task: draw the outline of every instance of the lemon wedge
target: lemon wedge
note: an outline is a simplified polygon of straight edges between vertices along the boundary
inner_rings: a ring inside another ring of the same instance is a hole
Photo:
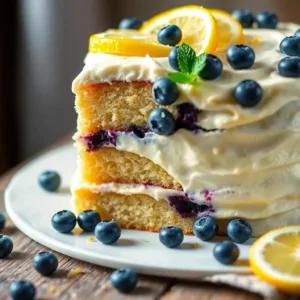
[[[255,275],[256,275],[263,280],[275,286],[279,290],[288,293],[300,295],[300,225],[296,226],[288,226],[276,229],[262,236],[251,246],[250,253],[250,265]]]
[[[218,29],[217,24],[211,12],[200,6],[193,5],[189,6],[185,6],[169,10],[155,16],[143,24],[139,31],[145,34],[157,34],[158,31],[169,24],[174,24],[181,28],[183,37],[180,43],[185,43],[192,47],[196,52],[197,54],[204,53],[211,53],[215,52],[218,41]]]
[[[225,52],[230,46],[238,44],[243,44],[244,42],[244,38],[243,29],[241,25],[236,19],[232,17],[232,15],[224,11],[215,9],[211,9],[211,12],[217,22],[218,28],[218,33],[219,35],[217,47],[217,52]]]
[[[170,47],[159,44],[157,40],[156,35],[152,34],[146,34],[139,32],[135,30],[109,30],[105,32],[93,35],[90,37],[89,46],[89,53],[104,53],[117,55],[124,56],[136,56],[143,57],[147,55],[154,57],[167,57],[172,47]]]

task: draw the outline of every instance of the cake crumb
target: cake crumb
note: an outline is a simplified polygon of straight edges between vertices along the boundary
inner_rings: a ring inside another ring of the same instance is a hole
[[[150,241],[143,239],[139,240],[144,243],[148,243]]]
[[[54,295],[55,293],[56,295],[56,287],[53,285],[52,284],[49,288],[49,292]]]
[[[67,273],[67,277],[70,278],[72,278],[82,273],[82,269],[79,267],[76,268],[71,270]]]
[[[89,237],[87,238],[88,242],[96,242],[96,239],[93,237]]]
[[[200,248],[200,244],[198,243],[194,243],[193,245],[195,249],[196,249]]]
[[[223,153],[224,152],[222,148],[220,147],[214,147],[212,150],[213,154],[215,155],[219,155]]]
[[[81,228],[77,227],[72,230],[73,235],[80,235],[83,231]]]

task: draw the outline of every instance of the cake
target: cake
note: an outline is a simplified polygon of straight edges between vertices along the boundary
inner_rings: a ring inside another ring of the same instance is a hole
[[[77,131],[74,138],[78,153],[78,166],[72,185],[72,203],[76,213],[91,209],[96,209],[104,220],[115,219],[123,228],[153,231],[159,231],[162,227],[174,225],[181,227],[185,234],[192,234],[194,220],[202,215],[211,215],[218,219],[221,235],[229,219],[242,218],[252,225],[254,237],[276,227],[289,224],[298,224],[300,220],[300,100],[300,78],[283,76],[278,71],[278,63],[288,55],[279,52],[279,45],[285,37],[293,35],[300,26],[290,23],[279,23],[276,29],[249,28],[235,33],[240,29],[226,13],[219,12],[223,20],[210,11],[197,6],[177,9],[157,16],[145,23],[139,31],[111,31],[91,37],[90,48],[82,71],[73,82],[73,91],[76,95],[75,107],[78,114]],[[168,57],[171,47],[160,45],[155,40],[159,20],[167,16],[173,16],[173,22],[180,19],[180,11],[189,8],[195,16],[199,32],[182,16],[188,26],[182,27],[182,41],[194,48],[198,55],[203,52],[215,54],[223,63],[222,75],[214,80],[195,79],[192,83],[176,83],[179,91],[179,98],[171,105],[161,105],[154,101],[153,86],[159,78],[166,78],[175,70],[170,66]],[[248,69],[239,70],[232,68],[225,58],[228,47],[240,43],[247,45],[255,51],[255,64]],[[236,86],[244,80],[253,80],[258,83],[263,92],[261,101],[252,107],[246,107],[236,101],[234,94]],[[157,134],[149,124],[149,114],[159,108],[169,111],[175,120],[172,133],[165,135]],[[229,19],[232,27],[228,39],[228,28],[219,24]],[[110,42],[115,37],[117,45],[112,48]],[[128,43],[125,48],[122,38]]]

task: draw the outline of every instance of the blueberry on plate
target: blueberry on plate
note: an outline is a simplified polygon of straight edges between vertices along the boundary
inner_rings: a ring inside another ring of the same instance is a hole
[[[175,46],[181,41],[182,37],[182,32],[180,28],[176,25],[171,24],[173,25],[168,25],[160,30],[157,35],[158,42],[164,45],[173,46]]]
[[[4,235],[0,235],[0,258],[4,258],[8,256],[11,253],[13,249],[13,243],[12,239],[8,236]]]
[[[86,210],[79,214],[77,218],[77,222],[80,228],[86,232],[94,232],[96,226],[101,220],[100,216],[98,212],[94,210]]]
[[[34,285],[29,281],[21,280],[23,281],[16,281],[11,283],[9,290],[10,298],[11,296],[12,300],[33,300],[35,299],[36,289]]]
[[[57,172],[53,171],[45,171],[39,175],[38,181],[41,187],[47,191],[51,192],[56,191],[59,187],[61,183],[61,178],[59,174]]]
[[[216,79],[221,75],[223,68],[223,64],[221,60],[218,57],[211,54],[207,54],[204,68],[200,71],[199,75],[202,79],[207,80],[212,80]]]
[[[98,241],[99,240],[101,243],[106,244],[112,244],[118,241],[121,235],[121,229],[118,223],[114,221],[100,221],[95,228],[95,235]]]
[[[175,248],[177,247],[183,242],[184,236],[182,229],[176,226],[169,226],[161,229],[159,233],[159,239],[162,244],[169,248]]]
[[[195,236],[200,239],[204,241],[209,241],[213,239],[216,235],[218,231],[218,227],[216,219],[210,216],[203,216],[196,220],[193,226],[193,231]]]
[[[111,285],[119,291],[123,293],[129,293],[131,292],[136,288],[138,279],[136,274],[132,269],[128,268],[123,268],[125,269],[120,269],[115,271],[111,274],[110,279]]]
[[[231,265],[232,264],[238,259],[239,255],[239,248],[233,242],[229,241],[222,241],[224,242],[217,243],[213,250],[213,254],[217,261],[218,261],[223,264],[227,265]]]
[[[1,211],[0,214],[0,230],[1,230],[5,227],[6,219],[3,213]]]
[[[244,243],[251,238],[252,232],[252,226],[243,220],[238,219],[234,219],[229,222],[227,226],[227,234],[231,240],[237,243]]]
[[[49,276],[53,274],[57,269],[58,265],[58,261],[57,256],[50,252],[41,252],[37,254],[36,254],[33,259],[32,262],[33,268],[39,273],[44,276]]]
[[[54,229],[61,233],[69,233],[75,228],[76,224],[76,217],[74,213],[70,211],[66,210],[62,210],[54,214],[51,220],[52,225]]]
[[[263,95],[263,91],[260,85],[256,82],[252,80],[245,80],[243,81],[237,85],[234,91],[234,96],[237,102],[242,106],[246,108],[248,108],[256,106],[262,99]]]
[[[279,62],[278,69],[281,76],[295,78],[299,78],[300,76],[300,57],[287,57],[285,58],[284,58]]]
[[[164,105],[168,105],[172,104],[176,101],[179,96],[179,90],[175,82],[174,82],[169,79],[164,77],[155,81],[152,88],[152,96],[154,100],[157,104]]]
[[[142,26],[143,23],[144,22],[136,18],[124,18],[119,24],[119,29],[133,29],[137,30],[138,29]]]
[[[280,51],[284,54],[291,56],[300,56],[300,37],[296,36],[292,36],[284,38],[280,44]]]
[[[237,70],[248,69],[252,67],[254,63],[255,59],[255,53],[253,49],[251,47],[243,45],[235,45],[230,47],[227,51],[227,60],[230,65],[232,68]]]
[[[296,38],[297,37],[300,37],[300,29],[298,29],[295,33]]]
[[[251,11],[240,9],[242,10],[235,10],[232,12],[232,16],[241,23],[242,27],[245,28],[250,28],[252,27],[255,20],[255,18],[252,12],[249,12]]]
[[[258,25],[259,28],[271,29],[275,29],[277,27],[278,23],[278,17],[275,13],[266,11],[259,13],[256,17],[256,21]]]
[[[173,116],[168,110],[161,108],[154,108],[149,115],[148,120],[148,125],[150,129],[150,130],[159,135],[169,135],[174,132],[175,126],[175,120]]]
[[[175,70],[180,71],[180,68],[178,62],[178,49],[179,48],[175,47],[169,52],[168,59],[169,63],[171,67]]]

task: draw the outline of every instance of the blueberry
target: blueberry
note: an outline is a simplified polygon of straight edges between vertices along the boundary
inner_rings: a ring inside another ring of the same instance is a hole
[[[279,63],[278,69],[280,74],[281,75],[285,77],[299,78],[300,76],[300,57],[285,57],[287,58],[283,58]]]
[[[233,17],[240,22],[243,28],[250,28],[252,27],[255,20],[253,13],[247,10],[234,10],[232,13]]]
[[[212,80],[216,79],[221,75],[223,68],[223,64],[221,60],[216,56],[209,54],[207,56],[206,54],[206,59],[204,68],[200,71],[199,75],[202,79],[207,80]]]
[[[144,22],[136,18],[124,18],[119,24],[119,29],[139,29],[142,25],[143,23]]]
[[[117,242],[121,235],[121,229],[118,223],[114,221],[103,221],[99,223],[98,223],[96,227],[95,228],[95,235],[96,237],[101,243],[106,244],[112,244],[116,242]]]
[[[100,216],[98,212],[94,210],[87,210],[85,211],[84,211],[78,215],[77,220],[79,227],[82,229],[86,232],[94,232],[96,226],[101,220]]]
[[[163,77],[155,81],[152,88],[152,96],[154,100],[157,104],[164,105],[169,105],[175,102],[179,96],[179,90],[177,86],[174,82],[167,78]]]
[[[239,248],[233,242],[229,241],[222,241],[224,242],[217,243],[213,250],[214,258],[215,256],[216,260],[223,264],[227,265],[231,265],[232,264],[238,259],[239,255]]]
[[[238,219],[233,219],[235,220],[230,221],[227,226],[227,234],[231,240],[237,243],[243,243],[250,239],[252,234],[252,229],[250,225],[246,222],[242,220]]]
[[[4,258],[6,257],[12,252],[13,248],[13,242],[10,237],[9,237],[5,235],[0,235],[0,258]]]
[[[241,106],[246,107],[253,107],[259,103],[262,99],[263,95],[263,91],[260,85],[256,82],[252,80],[247,80],[243,81],[237,85],[234,91],[234,96],[236,100]]]
[[[6,220],[4,215],[1,211],[0,214],[0,230],[2,230],[5,226]]]
[[[58,265],[58,261],[57,256],[50,252],[41,252],[37,254],[36,254],[33,259],[32,262],[33,268],[39,273],[44,276],[49,276],[53,274],[57,269]]]
[[[300,37],[300,29],[298,29],[295,33],[296,38],[297,37]]]
[[[125,269],[120,269],[115,271],[111,274],[110,279],[111,285],[119,291],[123,293],[129,293],[135,289],[137,284],[137,276],[135,272],[132,269],[128,268],[123,268]]]
[[[295,36],[292,36],[284,38],[280,44],[280,51],[285,54],[291,56],[300,56],[300,37]]]
[[[169,53],[168,59],[170,66],[174,69],[178,71],[180,71],[180,68],[178,62],[178,48],[176,47],[174,47]]]
[[[59,187],[61,183],[61,178],[59,174],[57,172],[53,171],[46,171],[42,173],[41,173],[38,179],[38,181],[41,187],[47,191],[48,191],[52,192],[57,190]]]
[[[214,217],[208,216],[203,216],[198,219],[195,222],[193,226],[193,231],[195,236],[200,239],[204,241],[209,241],[213,239],[216,235],[218,231],[218,226],[216,221]]]
[[[159,135],[169,135],[174,132],[175,126],[175,120],[173,116],[168,110],[161,108],[155,108],[157,109],[153,109],[149,115],[148,120],[148,125],[151,130],[155,133]]]
[[[9,290],[9,293],[12,299],[13,300],[33,300],[35,299],[36,289],[32,282],[28,281],[16,281],[11,283]]]
[[[230,47],[227,51],[227,58],[228,62],[233,69],[241,70],[242,69],[248,69],[252,67],[254,63],[255,59],[255,53],[253,49],[247,46],[243,45],[235,45]]]
[[[161,229],[161,230],[159,233],[159,239],[162,244],[169,248],[175,248],[179,246],[182,242],[184,238],[184,235],[182,229],[178,227],[174,226],[169,226]]]
[[[181,41],[182,37],[182,32],[180,28],[176,25],[167,25],[167,26],[163,28],[158,32],[157,36],[158,40],[161,44],[171,46],[175,46]]]
[[[265,11],[260,13],[256,16],[256,21],[258,25],[259,28],[274,29],[277,27],[278,23],[278,16],[272,12]]]
[[[76,225],[76,217],[73,212],[66,210],[62,210],[64,211],[60,211],[54,214],[51,221],[54,229],[61,233],[69,233],[73,230]]]

